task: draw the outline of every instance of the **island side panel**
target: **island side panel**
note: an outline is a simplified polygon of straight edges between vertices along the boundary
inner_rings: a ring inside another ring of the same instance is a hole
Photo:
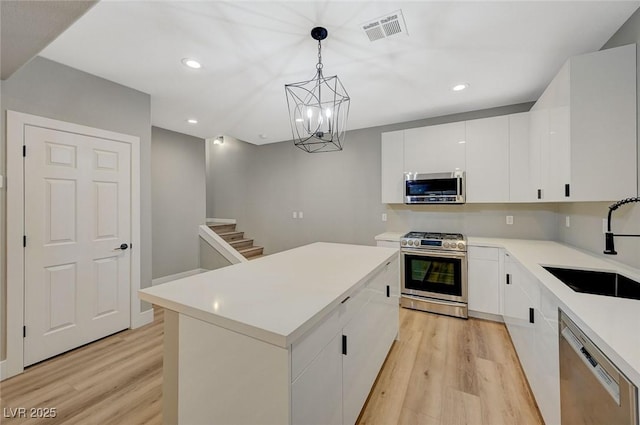
[[[180,314],[178,327],[179,331],[178,386],[178,424],[268,424],[281,425],[290,423],[290,367],[288,350],[223,328],[185,315]]]
[[[162,401],[163,409],[162,413],[163,417],[163,425],[174,425],[178,423],[178,355],[179,349],[178,332],[179,314],[173,310],[164,309],[164,333],[163,382],[163,388]]]

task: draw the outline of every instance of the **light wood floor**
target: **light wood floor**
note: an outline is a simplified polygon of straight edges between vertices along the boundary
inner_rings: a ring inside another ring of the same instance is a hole
[[[537,425],[543,422],[525,379],[505,326],[499,323],[475,319],[463,320],[400,308],[400,338],[394,344],[359,419],[359,425],[385,425],[392,424],[415,425]]]
[[[536,425],[542,422],[523,375],[505,328],[502,324],[472,319],[468,321],[401,309],[401,339],[395,342],[359,420],[359,424],[474,425]],[[156,308],[156,320],[143,328],[125,331],[31,367],[23,374],[0,383],[0,405],[2,409],[1,424],[120,424],[124,425],[161,424],[162,342],[163,309]],[[51,419],[7,419],[8,409],[19,408],[56,408],[58,417]]]

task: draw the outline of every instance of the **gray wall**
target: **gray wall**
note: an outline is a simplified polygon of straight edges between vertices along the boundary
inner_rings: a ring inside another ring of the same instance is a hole
[[[151,285],[151,133],[150,96],[146,94],[48,60],[38,56],[2,83],[0,101],[2,120],[0,142],[0,174],[6,175],[6,110],[12,110],[113,131],[141,137],[141,162],[140,166],[141,178],[141,286],[146,287]],[[6,239],[6,193],[4,187],[0,193],[0,210],[2,217],[0,236],[0,246],[2,250],[0,257],[2,274],[0,278],[2,323],[6,323]],[[4,325],[0,328],[2,347],[6,347],[6,330]],[[142,303],[143,311],[149,308],[148,303]]]
[[[153,126],[151,147],[152,207],[152,237],[153,251],[152,274],[153,279],[199,268],[199,245],[198,226],[206,222],[205,169],[205,140],[159,128]]]
[[[572,204],[562,204],[559,209],[560,216],[558,234],[561,241],[595,253],[601,255],[604,248],[604,237],[602,231],[602,219],[607,217],[609,203],[576,203]],[[640,203],[624,205],[613,213],[612,227],[613,233],[640,234]],[[633,43],[640,43],[640,8],[628,20],[612,37],[603,47],[603,49],[611,48]],[[616,238],[615,242],[618,256],[605,256],[640,269],[640,238]],[[568,229],[565,225],[565,216],[570,216],[571,224]],[[640,64],[637,69],[638,75],[637,86],[640,87]],[[639,96],[637,110],[640,123],[640,98]],[[640,149],[638,149],[638,162],[640,165]],[[636,56],[640,59],[640,50]],[[640,188],[640,174],[638,184]]]
[[[552,238],[556,227],[555,207],[532,206],[528,208],[496,205],[484,206],[465,206],[462,211],[476,213],[469,216],[443,209],[441,214],[425,209],[404,209],[400,206],[388,206],[381,203],[381,132],[528,111],[532,104],[526,103],[378,127],[349,131],[342,152],[308,154],[295,147],[291,141],[257,146],[234,140],[223,145],[208,145],[207,178],[207,217],[238,219],[238,228],[255,239],[255,243],[265,247],[265,253],[273,253],[316,241],[326,241],[372,245],[374,236],[385,231],[402,231],[412,226],[416,229],[439,229],[430,226],[438,216],[438,226],[444,226],[448,221],[456,223],[455,228],[473,235],[483,235],[489,222],[500,236],[541,238]],[[501,226],[508,211],[516,216],[514,226]],[[292,211],[303,211],[304,219],[292,219]],[[389,222],[382,222],[381,214],[388,211]]]

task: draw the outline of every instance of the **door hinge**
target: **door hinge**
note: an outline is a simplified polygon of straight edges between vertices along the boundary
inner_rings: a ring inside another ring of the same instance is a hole
[[[23,235],[23,247],[26,247],[27,245],[27,239],[26,235]]]
[[[533,308],[529,308],[529,321],[530,323],[534,323],[534,310]]]
[[[511,276],[510,274],[506,274],[506,283],[507,285],[511,284]]]
[[[26,338],[26,326],[23,326],[23,338]]]
[[[570,184],[565,184],[565,197],[570,197]]]
[[[343,355],[347,355],[347,337],[346,335],[342,335],[342,353]]]
[[[26,145],[23,145],[23,157],[26,157],[26,149],[27,151]]]
[[[388,284],[386,287],[386,296],[389,297],[390,297],[390,287]]]

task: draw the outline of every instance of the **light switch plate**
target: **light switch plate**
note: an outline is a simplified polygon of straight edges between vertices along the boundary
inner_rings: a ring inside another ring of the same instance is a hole
[[[385,222],[387,221],[387,213],[382,213],[382,221]]]
[[[570,216],[566,216],[565,221],[565,223],[566,227],[570,227]]]
[[[514,219],[514,217],[512,216],[506,216],[506,224],[509,225],[513,225]]]
[[[303,219],[303,215],[304,216],[302,211],[299,211],[298,213],[298,217],[299,219]]]
[[[292,218],[295,219],[297,219],[297,213],[295,210],[292,214]]]
[[[0,188],[3,188],[4,186],[4,176],[2,175],[0,175]]]

